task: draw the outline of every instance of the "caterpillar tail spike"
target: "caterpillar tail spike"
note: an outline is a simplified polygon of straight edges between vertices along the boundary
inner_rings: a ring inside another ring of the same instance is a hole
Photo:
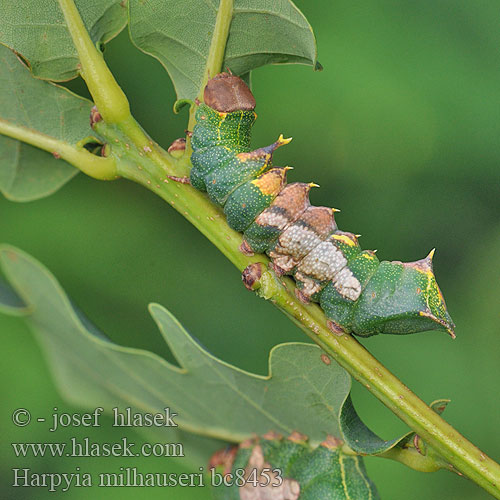
[[[361,336],[380,334],[407,334],[430,330],[444,330],[454,337],[454,326],[435,278],[432,266],[433,251],[425,258],[415,262],[379,261],[374,251],[361,249],[358,242],[359,235],[339,230],[335,220],[336,209],[313,206],[309,200],[309,191],[317,184],[296,182],[287,184],[287,173],[291,167],[274,167],[271,162],[274,149],[291,141],[281,135],[273,145],[252,151],[250,147],[251,130],[256,118],[254,97],[247,85],[237,75],[222,73],[209,80],[204,92],[204,102],[198,106],[192,138],[192,168],[190,176],[192,186],[206,192],[214,203],[222,207],[229,225],[244,236],[240,250],[247,255],[266,252],[277,275],[290,274],[295,280],[298,297],[305,302],[311,301],[319,303],[327,318],[329,328],[337,334],[352,333]]]

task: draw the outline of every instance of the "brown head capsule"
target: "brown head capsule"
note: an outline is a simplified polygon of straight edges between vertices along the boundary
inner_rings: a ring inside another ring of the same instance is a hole
[[[254,96],[244,81],[240,78],[234,75],[227,73],[220,73],[208,81],[204,91],[204,100],[205,104],[215,110],[223,113],[227,113],[239,110],[253,110],[256,104]]]

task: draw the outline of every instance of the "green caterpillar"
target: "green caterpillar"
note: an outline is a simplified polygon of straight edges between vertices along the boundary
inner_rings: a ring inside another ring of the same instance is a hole
[[[282,136],[272,145],[251,151],[250,144],[251,128],[256,118],[254,97],[245,83],[239,77],[226,73],[221,73],[209,81],[204,92],[204,103],[200,103],[196,113],[196,122],[191,140],[193,150],[190,180],[194,187],[207,193],[213,202],[223,207],[229,225],[244,235],[241,251],[247,254],[267,253],[272,261],[272,266],[277,275],[289,274],[295,278],[298,297],[305,302],[312,300],[319,303],[328,319],[328,326],[335,334],[350,333],[365,337],[380,333],[393,334],[406,334],[435,329],[445,330],[454,338],[454,325],[434,276],[432,266],[433,251],[424,259],[415,262],[379,261],[373,251],[361,249],[354,234],[338,230],[335,222],[334,209],[312,206],[309,201],[309,192],[314,183],[286,183],[287,167],[271,167],[273,150],[290,141]]]
[[[273,433],[269,433],[261,438],[242,443],[238,446],[214,453],[209,463],[214,486],[221,486],[214,489],[214,497],[218,500],[265,499],[310,500],[380,500],[375,486],[367,476],[362,457],[349,455],[342,452],[340,441],[330,436],[322,443],[314,448],[309,445],[306,437],[294,431],[287,439]],[[225,476],[228,487],[222,487],[221,478]]]

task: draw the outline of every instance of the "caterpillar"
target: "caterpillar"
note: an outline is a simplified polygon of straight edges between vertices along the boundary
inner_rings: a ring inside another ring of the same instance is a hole
[[[454,325],[434,275],[432,263],[433,251],[425,258],[414,262],[380,261],[372,250],[361,250],[356,234],[339,230],[335,220],[335,209],[311,205],[308,194],[315,183],[287,182],[289,167],[272,166],[273,151],[291,141],[282,137],[269,146],[250,150],[251,129],[256,119],[254,95],[244,81],[231,73],[220,73],[207,82],[202,102],[197,103],[196,122],[191,139],[192,148],[190,182],[198,190],[205,191],[213,202],[223,208],[229,226],[244,234],[240,249],[244,254],[267,253],[276,275],[292,275],[296,284],[296,294],[304,302],[317,301],[327,317],[330,330],[336,334],[351,333],[364,337],[379,334],[407,334],[436,329],[446,331],[454,338]]]
[[[260,438],[245,441],[236,446],[220,450],[213,454],[209,463],[213,478],[218,478],[212,483],[215,487],[213,493],[216,500],[266,499],[271,500],[314,500],[320,498],[324,500],[380,500],[377,489],[368,476],[361,456],[347,455],[342,450],[342,441],[330,435],[317,447],[311,446],[306,436],[295,431],[287,438],[271,431]],[[224,483],[222,477],[227,477],[229,487],[216,487]]]

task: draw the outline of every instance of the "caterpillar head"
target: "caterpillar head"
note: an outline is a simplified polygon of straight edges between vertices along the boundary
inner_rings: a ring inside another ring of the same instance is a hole
[[[228,113],[240,110],[250,111],[254,109],[256,104],[255,99],[250,89],[242,79],[232,74],[223,72],[208,81],[204,91],[204,101],[206,105],[219,112],[224,113]]]

